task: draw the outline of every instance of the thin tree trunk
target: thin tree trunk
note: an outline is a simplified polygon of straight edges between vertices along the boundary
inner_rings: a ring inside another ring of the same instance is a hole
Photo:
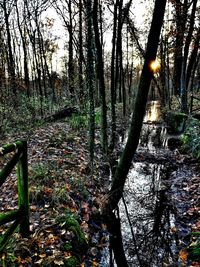
[[[23,65],[24,69],[24,79],[26,87],[27,92],[27,96],[30,97],[30,86],[29,77],[28,60],[27,52],[26,39],[25,34],[23,33],[20,23],[19,16],[19,12],[17,2],[17,0],[15,0],[15,4],[17,16],[17,21],[18,27],[20,34],[22,42],[23,51],[24,55],[24,61],[23,59],[24,67]]]
[[[191,42],[193,30],[194,30],[194,24],[196,8],[197,4],[197,0],[194,0],[191,14],[190,19],[190,24],[188,34],[186,38],[184,50],[184,54],[182,68],[181,87],[181,107],[183,112],[188,113],[187,95],[186,76],[187,58],[188,60],[189,47]]]
[[[6,0],[3,0],[3,9],[5,22],[7,38],[8,54],[8,70],[9,76],[11,83],[11,89],[14,95],[16,96],[17,92],[16,90],[15,73],[15,65],[13,53],[12,49],[11,38],[10,28],[9,19],[9,13],[8,13]]]
[[[109,214],[111,212],[117,207],[118,203],[122,196],[124,186],[126,179],[131,163],[139,142],[140,134],[143,122],[143,118],[145,114],[147,99],[149,91],[150,84],[153,77],[153,73],[150,67],[151,62],[155,60],[158,46],[160,33],[163,21],[164,14],[166,2],[166,0],[160,1],[161,0],[156,0],[154,9],[153,18],[148,38],[145,60],[142,71],[136,99],[135,104],[134,110],[131,121],[131,124],[127,141],[114,175],[111,189],[108,195],[108,198],[105,204],[104,208],[104,212]]]
[[[116,111],[115,107],[116,103],[116,97],[115,78],[115,62],[116,44],[117,25],[117,5],[119,4],[119,0],[116,0],[116,2],[114,6],[114,19],[113,28],[112,45],[112,49],[111,68],[111,116],[112,120],[111,129],[112,130],[111,135],[111,142],[110,146],[112,150],[113,149],[115,145],[116,133]]]
[[[84,97],[85,93],[84,93],[83,76],[83,62],[84,58],[83,53],[83,34],[82,36],[83,29],[82,25],[83,21],[82,15],[83,9],[83,5],[82,0],[79,0],[79,55],[78,59],[79,63],[79,75],[78,73],[79,81],[79,100],[81,104],[82,105],[84,101]]]
[[[93,45],[93,41],[92,20],[92,1],[90,0],[86,0],[86,11],[87,31],[87,64],[86,68],[87,78],[87,84],[89,96],[89,144],[90,162],[91,168],[93,172],[94,151],[95,128],[95,120],[94,99],[94,64]]]
[[[183,46],[184,36],[187,18],[188,6],[188,0],[184,0],[183,4],[178,0],[175,1],[176,17],[176,40],[175,44],[174,63],[173,83],[174,90],[174,94],[177,95],[181,95],[181,78],[182,72],[183,56],[182,49],[183,51]]]
[[[75,97],[74,93],[75,95],[74,89],[75,91],[74,84],[74,70],[73,53],[73,29],[72,16],[72,12],[71,1],[68,2],[69,20],[68,28],[69,36],[69,43],[68,41],[69,46],[68,50],[69,52],[68,69],[68,73],[69,87],[69,91],[72,99],[73,98]]]
[[[95,36],[95,40],[97,52],[97,75],[99,86],[101,105],[101,123],[102,149],[104,153],[107,153],[107,148],[108,144],[107,137],[107,115],[106,96],[105,87],[104,70],[103,53],[102,48],[102,44],[100,40],[99,30],[98,21],[98,0],[94,0],[93,13],[93,21]]]
[[[189,82],[190,80],[193,67],[197,58],[199,46],[200,44],[200,27],[199,27],[196,38],[195,39],[192,52],[191,53],[191,54],[187,68],[186,83],[186,87],[188,91],[189,88]]]
[[[117,209],[119,202],[123,195],[124,186],[126,181],[127,176],[132,162],[133,157],[137,148],[139,142],[140,134],[143,122],[143,118],[145,114],[146,106],[149,90],[150,84],[153,77],[153,72],[150,67],[152,61],[154,61],[156,57],[159,40],[160,33],[163,21],[166,3],[166,0],[160,1],[161,0],[156,0],[154,10],[152,22],[148,38],[146,53],[142,72],[139,85],[133,113],[128,138],[125,147],[121,156],[112,180],[111,188],[108,194],[105,199],[107,200],[103,204],[103,214],[106,221],[110,230],[111,228],[111,235],[113,227],[109,224],[110,222],[110,218],[113,218],[114,214],[113,210]],[[119,258],[119,250],[114,247],[114,254],[116,261],[118,267],[123,267],[128,266],[125,257]],[[121,236],[120,232],[115,233],[114,230],[113,229],[113,233]],[[124,256],[124,251],[120,252]],[[123,250],[123,246],[119,249]]]

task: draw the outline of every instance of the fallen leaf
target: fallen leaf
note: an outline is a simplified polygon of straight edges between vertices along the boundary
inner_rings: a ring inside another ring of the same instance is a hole
[[[54,260],[54,262],[55,264],[60,266],[65,264],[64,263],[62,260]]]
[[[186,250],[182,249],[179,253],[179,256],[182,261],[186,261],[188,257],[188,252]]]
[[[44,254],[40,254],[39,257],[41,258],[45,258],[46,257],[46,253],[42,253]]]
[[[41,265],[41,264],[43,260],[44,259],[41,259],[36,262],[34,263],[37,264]]]

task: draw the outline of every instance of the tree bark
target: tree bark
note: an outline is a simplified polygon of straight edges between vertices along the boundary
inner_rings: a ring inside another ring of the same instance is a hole
[[[106,214],[110,214],[117,207],[118,203],[122,196],[124,186],[128,172],[132,162],[133,157],[137,148],[139,142],[140,134],[143,122],[143,118],[145,114],[147,100],[150,84],[153,77],[153,73],[150,67],[151,62],[155,60],[158,46],[160,33],[163,21],[164,14],[166,2],[166,0],[160,1],[156,0],[154,10],[153,17],[149,34],[146,52],[145,59],[139,85],[133,113],[131,121],[131,124],[127,141],[114,175],[112,185],[106,202],[104,206],[103,212]]]
[[[121,236],[121,232],[119,227],[115,228],[110,221],[110,217],[114,219],[115,223],[119,223],[116,219],[115,215],[113,210],[117,209],[119,202],[123,195],[123,191],[126,180],[132,161],[133,157],[135,153],[139,142],[140,134],[143,122],[143,118],[145,114],[147,99],[149,91],[150,84],[153,77],[153,72],[150,67],[151,62],[155,60],[158,46],[160,33],[163,21],[166,3],[166,0],[160,1],[161,0],[156,0],[154,10],[152,22],[148,38],[147,48],[146,50],[145,59],[141,76],[137,95],[134,109],[131,121],[131,124],[127,141],[113,177],[111,188],[108,194],[105,199],[107,200],[103,204],[102,211],[106,222],[110,231],[111,235],[114,235],[118,237],[118,239],[111,239],[116,263],[118,267],[124,267],[128,266],[123,249],[122,239]],[[116,245],[116,241],[121,244],[118,246]],[[119,255],[123,255],[120,258]]]
[[[193,68],[195,64],[195,62],[197,58],[200,42],[200,27],[199,27],[194,43],[192,52],[191,53],[191,54],[187,68],[186,83],[186,87],[188,91],[189,88],[189,83],[191,76]]]
[[[79,0],[79,48],[78,46],[79,54],[78,56],[79,70],[78,78],[79,82],[79,100],[81,104],[82,105],[83,105],[84,99],[84,95],[85,95],[84,91],[83,76],[83,63],[84,59],[83,50],[83,25],[82,27],[83,19],[82,15],[83,9],[83,5],[82,0]]]
[[[97,75],[99,86],[101,105],[101,136],[102,140],[101,145],[102,143],[102,149],[104,153],[107,153],[108,140],[107,139],[107,115],[106,96],[105,88],[104,71],[104,65],[103,56],[102,45],[100,39],[99,29],[98,22],[98,0],[94,0],[93,13],[93,21],[95,36],[95,41],[97,53]]]
[[[114,19],[113,25],[113,29],[112,44],[112,48],[111,67],[111,90],[110,88],[111,94],[111,116],[112,120],[111,129],[112,129],[111,136],[111,142],[110,146],[112,150],[113,149],[115,145],[116,133],[116,112],[115,108],[116,102],[116,97],[115,78],[115,62],[116,44],[117,26],[117,5],[119,4],[119,0],[116,0],[116,2],[114,5],[114,16],[113,21]]]
[[[15,5],[17,17],[17,21],[19,32],[21,37],[23,50],[24,56],[23,62],[24,66],[23,65],[24,71],[24,79],[26,87],[27,92],[27,96],[30,97],[30,85],[29,76],[28,61],[28,57],[26,41],[27,42],[24,32],[23,34],[22,25],[21,27],[20,23],[19,8],[18,7],[17,0],[15,0]],[[25,33],[25,30],[24,31]]]
[[[10,28],[9,17],[9,13],[7,5],[7,1],[5,0],[3,0],[3,4],[1,4],[2,8],[3,8],[5,24],[6,32],[7,36],[8,54],[8,72],[11,84],[11,89],[15,97],[17,94],[16,85],[15,68],[15,64],[13,52],[12,48],[12,44]]]
[[[173,81],[174,93],[176,95],[180,95],[181,85],[181,74],[183,59],[183,52],[182,54],[183,46],[184,36],[187,18],[188,6],[188,0],[184,0],[184,2],[182,5],[181,1],[177,0],[175,1],[176,19],[175,17],[176,23],[176,39],[175,44],[174,63]]]
[[[181,85],[181,106],[182,112],[188,113],[187,94],[186,77],[187,59],[188,61],[189,47],[191,42],[192,36],[194,30],[195,12],[196,12],[197,0],[194,0],[191,14],[190,19],[190,23],[189,27],[188,34],[185,41],[184,54],[182,66]]]
[[[69,21],[68,28],[69,36],[69,40],[68,44],[69,46],[68,50],[69,52],[68,69],[68,74],[69,86],[69,90],[72,100],[75,97],[74,92],[75,94],[74,81],[74,70],[73,53],[73,27],[72,16],[72,12],[71,1],[68,2]]]
[[[94,60],[93,45],[93,41],[92,20],[92,1],[90,0],[86,0],[86,11],[87,31],[87,64],[86,68],[87,84],[89,99],[89,143],[90,163],[92,171],[93,169],[94,153],[94,149],[95,129],[95,120],[94,99]]]

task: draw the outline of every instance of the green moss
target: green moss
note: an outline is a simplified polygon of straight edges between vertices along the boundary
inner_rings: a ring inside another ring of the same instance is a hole
[[[183,145],[183,150],[188,151],[192,153],[194,157],[199,158],[200,158],[200,123],[197,119],[191,118],[187,119],[186,128],[182,137]]]
[[[78,252],[82,254],[84,254],[85,253],[87,248],[87,244],[84,233],[82,231],[78,222],[75,218],[71,217],[68,217],[66,220],[66,224],[65,226],[68,231],[72,231],[74,233],[75,237],[74,243],[75,245],[74,249]]]
[[[71,236],[71,240],[67,241],[64,245],[63,243],[62,249],[67,252],[69,252],[73,255],[77,255],[66,259],[65,260],[65,266],[76,266],[81,263],[82,256],[86,253],[88,247],[87,242],[85,238],[85,236],[79,224],[77,215],[67,210],[65,215],[58,218],[59,223],[61,223],[62,227],[68,231],[69,232],[73,233]]]
[[[70,257],[66,259],[64,259],[64,261],[65,267],[75,267],[79,265],[79,263],[76,257],[72,256],[73,257]]]
[[[168,111],[164,114],[164,118],[166,122],[169,127],[169,131],[172,133],[179,133],[183,131],[184,129],[185,123],[188,117],[186,114],[180,112],[176,112]]]
[[[73,247],[72,246],[71,242],[68,242],[64,244],[62,248],[64,251],[71,251]]]
[[[76,130],[77,129],[84,127],[86,127],[88,123],[87,116],[85,115],[81,115],[73,114],[70,120],[70,124],[71,128]]]
[[[187,250],[189,254],[188,258],[193,261],[195,261],[200,262],[200,240],[197,240],[195,243],[190,246],[189,247]]]

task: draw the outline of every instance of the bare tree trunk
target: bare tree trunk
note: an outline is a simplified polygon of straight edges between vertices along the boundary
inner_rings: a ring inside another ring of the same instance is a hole
[[[20,34],[22,42],[23,51],[24,55],[23,65],[24,69],[24,79],[26,87],[27,93],[28,98],[30,95],[30,84],[29,77],[28,60],[27,52],[26,39],[24,32],[23,34],[22,26],[20,25],[19,8],[18,10],[17,0],[15,0],[15,5],[17,17],[17,21],[18,27]]]
[[[94,99],[94,62],[93,45],[93,41],[92,20],[92,1],[90,0],[86,0],[86,11],[87,31],[87,67],[86,71],[87,77],[87,84],[89,96],[89,144],[90,162],[91,168],[93,172],[94,151],[95,128],[95,120]]]
[[[173,81],[174,93],[176,95],[180,95],[181,93],[181,74],[183,59],[183,52],[182,54],[183,47],[183,43],[185,30],[187,17],[188,7],[188,0],[184,0],[184,2],[182,5],[181,1],[177,0],[175,1],[176,19],[175,17],[176,23],[176,39],[175,44],[174,63]]]
[[[83,29],[82,25],[83,21],[82,15],[83,9],[83,5],[82,0],[79,0],[79,49],[78,47],[79,51],[78,61],[79,65],[79,72],[78,76],[79,80],[79,100],[81,104],[83,104],[85,92],[84,92],[83,75],[83,63],[84,59],[83,52],[83,33],[82,35]]]
[[[69,46],[68,50],[69,52],[68,69],[69,88],[69,93],[70,91],[71,98],[73,98],[75,97],[74,78],[74,70],[73,53],[73,29],[72,16],[72,12],[71,1],[68,2],[69,20],[68,28],[69,36]]]
[[[153,15],[151,26],[148,38],[147,46],[143,68],[141,75],[138,91],[136,99],[129,132],[128,139],[113,177],[112,184],[110,191],[106,197],[106,200],[103,206],[103,213],[105,216],[108,227],[112,235],[116,235],[115,229],[110,224],[110,218],[113,218],[114,214],[113,210],[117,209],[118,204],[123,195],[124,186],[126,181],[127,176],[132,162],[133,157],[137,148],[139,142],[140,134],[143,122],[143,118],[145,114],[146,106],[149,90],[150,84],[153,77],[153,72],[150,67],[152,61],[154,61],[156,57],[160,34],[163,21],[166,3],[166,0],[160,1],[161,0],[156,0]],[[114,253],[117,265],[120,267],[128,266],[125,257],[119,259],[119,250],[114,248]]]
[[[111,68],[111,115],[112,121],[111,130],[112,128],[111,137],[111,143],[110,145],[112,150],[114,148],[116,139],[116,111],[115,107],[116,103],[116,97],[115,78],[115,62],[116,48],[116,44],[117,26],[117,7],[119,3],[119,0],[116,0],[116,2],[114,5],[114,17],[113,28],[112,45],[112,49]]]
[[[7,37],[8,55],[8,72],[10,80],[11,85],[11,89],[14,95],[16,96],[17,92],[16,90],[15,71],[15,65],[13,53],[12,49],[12,45],[10,29],[9,16],[9,12],[7,9],[7,1],[5,0],[3,0],[3,4],[1,4],[3,9],[4,15],[5,24]]]
[[[153,18],[149,34],[146,52],[145,59],[139,85],[133,113],[128,137],[127,142],[124,149],[114,175],[111,189],[108,195],[108,198],[105,204],[104,209],[104,213],[110,212],[116,208],[118,203],[122,196],[124,186],[126,179],[131,163],[139,142],[140,134],[143,122],[143,118],[145,114],[147,100],[150,84],[153,77],[153,73],[150,67],[151,62],[155,60],[157,51],[160,33],[163,21],[164,14],[166,2],[166,0],[160,1],[156,0],[154,9]]]
[[[189,29],[188,34],[186,38],[184,50],[184,53],[182,66],[181,85],[181,108],[183,112],[188,113],[187,94],[186,77],[187,59],[188,61],[189,48],[191,41],[194,28],[195,15],[197,3],[197,0],[194,0],[193,3],[192,12],[191,12]]]
[[[188,91],[189,89],[189,83],[191,76],[193,68],[195,64],[196,58],[197,60],[198,51],[200,43],[200,28],[199,28],[194,42],[193,49],[191,53],[191,54],[187,68],[186,83],[186,87]]]
[[[98,23],[98,0],[94,0],[93,13],[93,21],[95,36],[95,41],[97,52],[97,75],[99,86],[101,105],[101,126],[102,148],[104,153],[107,153],[107,148],[108,144],[107,137],[107,115],[106,96],[105,88],[104,71],[104,64],[103,57],[102,44],[100,40],[99,28]]]

